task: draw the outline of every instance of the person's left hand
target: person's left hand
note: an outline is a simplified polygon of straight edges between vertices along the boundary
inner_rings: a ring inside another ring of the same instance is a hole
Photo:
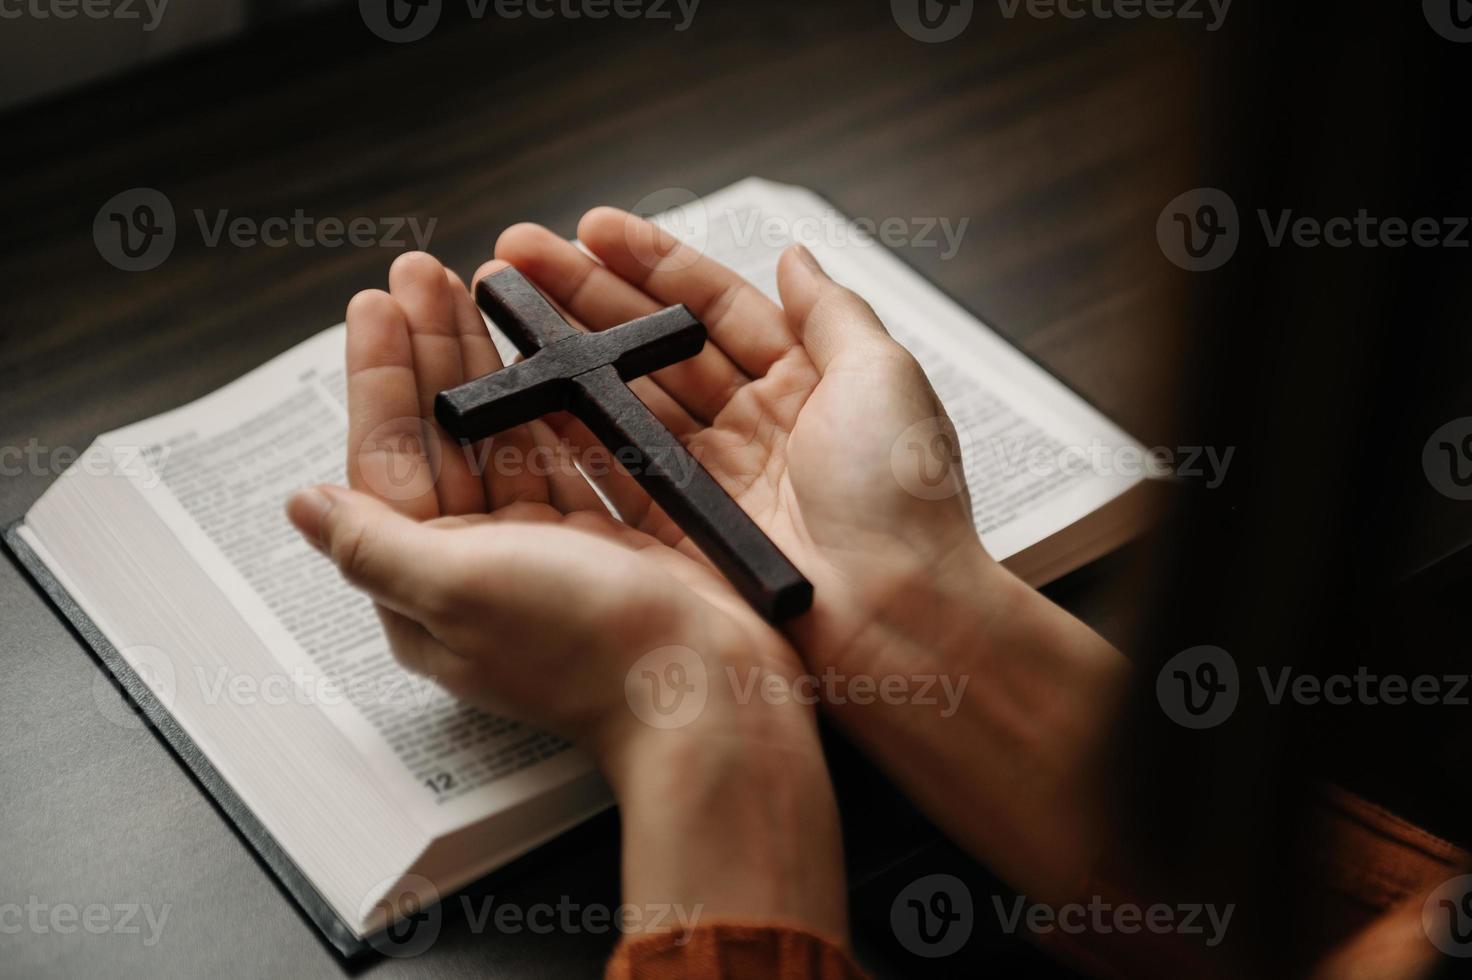
[[[775,703],[758,695],[774,675],[790,686],[802,665],[787,640],[758,616],[688,542],[670,544],[613,518],[571,459],[557,431],[577,423],[565,416],[520,427],[483,444],[483,459],[453,443],[431,419],[435,394],[502,366],[490,337],[462,281],[427,254],[401,256],[390,270],[390,292],[361,292],[348,308],[349,481],[353,489],[319,487],[296,494],[287,505],[292,522],[376,603],[393,651],[404,666],[431,677],[460,699],[563,735],[589,751],[611,784],[624,815],[625,901],[682,902],[708,916],[788,921],[840,941],[846,932],[842,858],[835,806],[811,706],[789,698]]]
[[[289,512],[298,527],[321,545],[349,580],[374,597],[396,656],[410,669],[433,677],[460,699],[509,714],[604,751],[643,732],[625,697],[625,678],[641,657],[673,647],[695,651],[713,682],[729,668],[794,676],[801,666],[789,643],[750,609],[692,546],[673,547],[614,518],[575,465],[567,444],[554,429],[576,424],[568,417],[530,423],[474,447],[459,447],[432,420],[435,394],[502,366],[483,321],[460,279],[427,254],[401,256],[390,269],[390,290],[357,294],[348,308],[349,491],[325,486],[294,497]]]

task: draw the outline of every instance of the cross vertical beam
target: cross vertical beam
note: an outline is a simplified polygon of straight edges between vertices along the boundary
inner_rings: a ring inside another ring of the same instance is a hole
[[[477,302],[526,359],[437,395],[436,418],[451,435],[470,443],[555,411],[570,410],[622,462],[641,485],[757,611],[774,624],[805,612],[812,604],[812,586],[760,528],[624,382],[699,353],[705,341],[705,328],[683,305],[593,334],[577,330],[515,269],[505,269],[479,282],[476,289]]]

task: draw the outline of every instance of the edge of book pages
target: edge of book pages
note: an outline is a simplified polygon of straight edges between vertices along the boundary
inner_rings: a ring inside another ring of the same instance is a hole
[[[20,533],[22,518],[6,526],[3,539],[37,587],[78,634],[173,753],[286,890],[333,948],[350,961],[365,955],[371,947],[332,908],[198,746],[64,586]]]
[[[161,737],[328,942],[344,958],[354,961],[373,952],[373,938],[388,927],[361,935],[327,901],[272,834],[107,637],[23,535],[24,516],[5,527],[3,539],[41,591],[90,648]],[[1144,529],[1150,521],[1149,480],[1124,481],[1087,512],[1091,533],[1060,556],[1043,546],[1068,528],[1061,527],[1041,543],[1011,553],[1003,563],[1033,585],[1044,585],[1117,549]],[[987,323],[889,250],[878,244],[867,244],[898,277],[919,277],[934,292],[925,301],[943,305],[968,324],[972,343],[1010,361],[1009,368],[1023,374],[1018,386],[1042,386],[1066,391],[1067,398],[1094,415],[1089,424],[1104,423],[1121,445],[1136,443],[1083,396],[991,328],[977,332],[968,321]],[[772,183],[753,176],[700,199],[706,205],[752,193],[802,196],[820,201],[835,214],[841,213],[807,188]],[[467,879],[467,885],[499,870],[602,810],[595,810],[568,821],[558,821],[533,838],[503,851],[493,864]],[[162,415],[180,413],[249,379],[254,370],[216,390]],[[843,281],[841,263],[829,271]],[[815,248],[825,265],[832,257]]]
[[[349,964],[377,956],[379,951],[398,947],[395,941],[378,942],[393,923],[380,924],[377,928],[360,934],[353,924],[337,912],[233,786],[121,653],[21,532],[25,519],[18,519],[3,527],[3,540],[28,576],[106,669],[156,733],[307,917],[318,929],[327,943]],[[470,874],[460,890],[529,858],[536,849],[607,810],[611,803],[570,819],[548,822],[539,833],[502,850],[495,858],[482,861],[480,871]],[[447,890],[440,898],[447,898],[456,892]]]

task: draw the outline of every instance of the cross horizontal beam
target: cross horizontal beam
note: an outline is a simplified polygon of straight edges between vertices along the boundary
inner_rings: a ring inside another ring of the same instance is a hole
[[[526,359],[437,395],[435,416],[446,430],[472,442],[557,411],[568,410],[574,377],[611,366],[621,380],[630,380],[700,353],[706,338],[705,328],[685,306],[675,306],[601,332],[583,333],[570,326],[535,288],[518,276],[521,284],[503,291],[482,280],[477,289],[477,299],[485,298],[481,305],[499,311],[491,317],[513,341]],[[510,310],[526,311],[513,317]]]

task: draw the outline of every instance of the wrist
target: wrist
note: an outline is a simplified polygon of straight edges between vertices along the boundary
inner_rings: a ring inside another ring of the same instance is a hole
[[[686,724],[665,729],[647,725],[626,735],[599,759],[620,807],[624,840],[624,902],[636,905],[679,906],[689,926],[698,918],[780,922],[796,925],[842,942],[846,929],[845,892],[837,811],[811,708],[791,700],[775,704],[759,697],[737,698],[724,678],[710,685],[704,710]]]
[[[1072,897],[1088,878],[1107,831],[1100,761],[1130,674],[1127,661],[1096,633],[996,563],[977,542],[950,550],[903,590],[903,600],[889,602],[862,635],[865,648],[855,659],[881,678],[900,672],[914,691],[923,675],[936,675],[932,690],[951,692],[954,697],[901,703],[847,704],[833,709],[834,718],[945,831],[1014,886],[1038,899]]]
[[[1031,590],[990,557],[974,534],[959,540],[941,554],[929,553],[903,561],[891,559],[889,574],[858,598],[864,624],[838,648],[815,637],[805,637],[802,649],[822,651],[814,658],[813,669],[824,669],[832,663],[841,670],[877,680],[897,673],[912,675],[922,672],[944,675],[954,681],[969,680],[981,669],[997,633],[1029,598]]]

